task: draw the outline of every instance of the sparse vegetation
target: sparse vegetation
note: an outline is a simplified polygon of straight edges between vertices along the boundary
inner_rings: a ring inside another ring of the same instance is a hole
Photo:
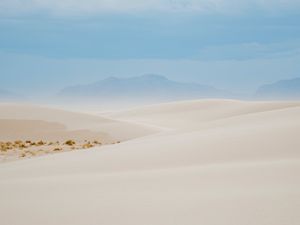
[[[68,140],[65,142],[65,146],[66,145],[72,146],[76,144],[76,142],[72,140]]]
[[[83,145],[81,146],[85,149],[94,147],[94,145],[89,142],[88,142]]]
[[[36,145],[41,146],[46,144],[46,142],[43,142],[42,140],[36,143],[38,144]]]
[[[18,140],[14,142],[16,144],[14,145],[19,145],[23,143],[21,140]]]
[[[101,141],[96,140],[92,140],[76,141],[71,139],[62,142],[58,141],[42,141],[44,140],[37,141],[29,140],[21,141],[23,140],[7,141],[0,141],[0,157],[13,157],[22,158],[31,157],[39,155],[43,155],[47,154],[73,150],[88,149],[98,146],[102,145]],[[111,144],[120,143],[119,141]]]
[[[92,142],[96,145],[101,145],[102,143],[96,140],[95,140]]]
[[[19,144],[19,148],[21,149],[26,148],[28,147],[26,145],[22,143],[23,144]]]

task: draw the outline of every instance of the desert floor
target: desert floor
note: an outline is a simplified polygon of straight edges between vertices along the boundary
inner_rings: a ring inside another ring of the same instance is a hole
[[[7,225],[185,225],[300,225],[300,102],[251,102],[231,100],[196,100],[156,105],[119,111],[94,114],[81,113],[31,105],[0,104],[0,141],[27,140],[52,142],[71,139],[83,144],[86,140],[98,140],[102,144],[89,149],[34,156],[20,159],[18,150],[9,157],[2,155],[0,166],[0,225]]]

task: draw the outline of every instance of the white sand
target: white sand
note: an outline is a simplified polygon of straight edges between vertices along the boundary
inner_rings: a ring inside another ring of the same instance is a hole
[[[30,106],[0,105],[0,119],[21,120],[38,120],[59,123],[72,130],[83,129],[104,133],[112,137],[117,137],[127,141],[120,144],[106,146],[87,151],[70,152],[16,161],[0,165],[0,225],[64,225],[68,224],[77,225],[183,225],[242,225],[300,225],[300,102],[246,102],[226,100],[203,100],[165,104],[106,114],[106,118]]]
[[[75,112],[70,112],[61,110],[32,105],[0,104],[0,137],[5,140],[18,138],[25,139],[35,139],[64,140],[76,135],[78,139],[92,138],[94,137],[109,141],[113,140],[122,141],[131,139],[154,133],[158,130],[152,127],[139,125],[105,118],[98,116]]]

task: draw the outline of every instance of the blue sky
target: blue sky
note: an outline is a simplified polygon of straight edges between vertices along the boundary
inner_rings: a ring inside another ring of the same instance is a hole
[[[179,81],[204,83],[238,92],[252,93],[259,84],[300,76],[300,1],[296,0],[251,0],[147,0],[88,0],[84,1],[74,0],[26,0],[0,0],[0,87],[27,94],[50,94],[67,85],[92,82],[110,76],[128,77],[149,73],[157,73]]]

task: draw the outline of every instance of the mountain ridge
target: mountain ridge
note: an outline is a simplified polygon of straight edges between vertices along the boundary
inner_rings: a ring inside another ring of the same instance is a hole
[[[127,78],[110,77],[90,84],[84,85],[69,86],[61,90],[58,94],[59,97],[70,99],[75,98],[79,99],[90,98],[103,99],[107,98],[112,99],[141,100],[155,100],[159,101],[192,99],[197,98],[220,98],[231,97],[232,93],[212,87],[212,86],[193,83],[183,83],[171,80],[161,75],[151,74],[147,74],[145,75]]]
[[[5,89],[0,89],[0,101],[16,101],[23,100],[23,97],[17,94],[12,92]]]

